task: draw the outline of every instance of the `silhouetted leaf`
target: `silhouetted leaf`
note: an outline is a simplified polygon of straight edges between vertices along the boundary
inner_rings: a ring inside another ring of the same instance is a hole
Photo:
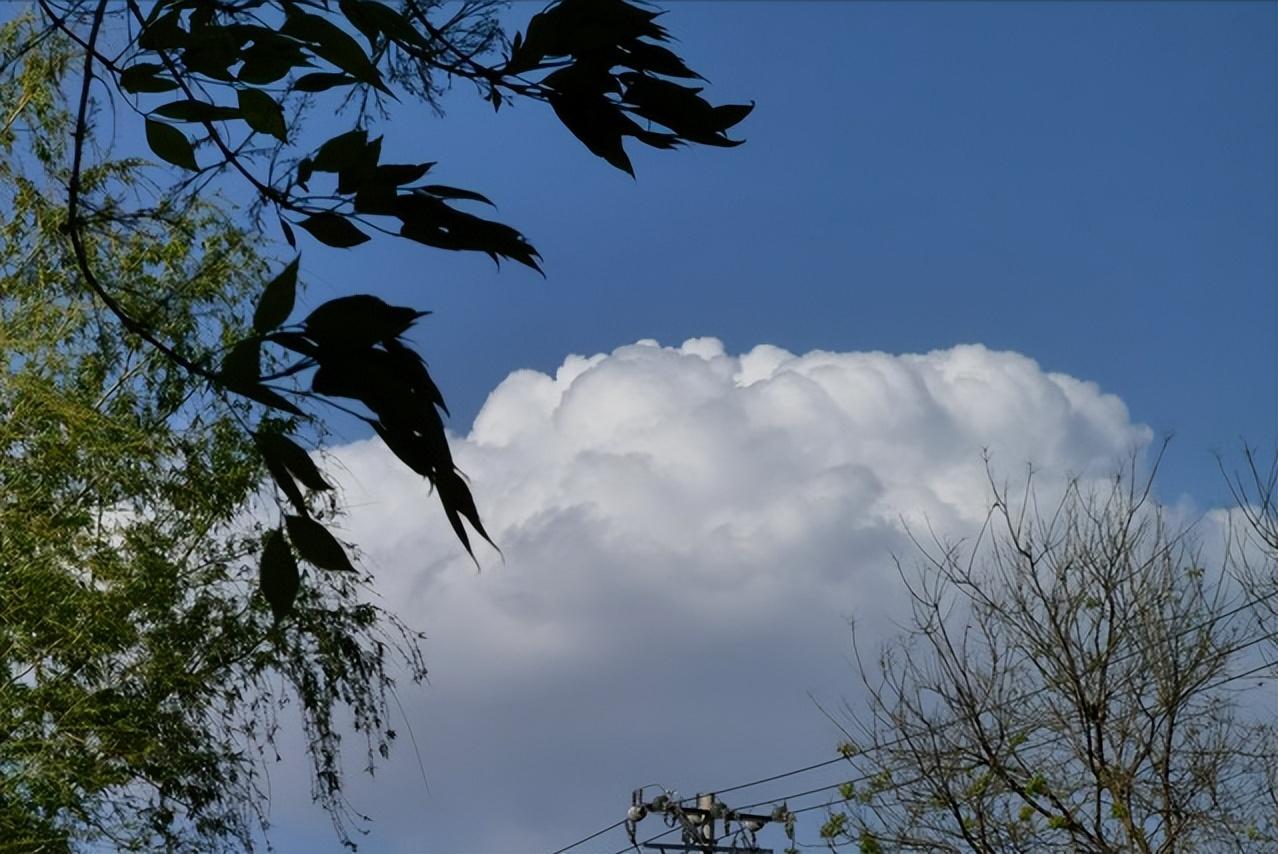
[[[619,63],[635,69],[637,71],[647,71],[673,77],[704,79],[700,75],[690,69],[676,54],[662,46],[636,40],[625,44],[626,58]]]
[[[417,180],[424,176],[434,166],[436,162],[429,162],[418,164],[386,164],[378,165],[374,171],[374,179],[378,182],[397,186],[407,184]]]
[[[552,89],[547,99],[561,123],[593,153],[617,168],[634,176],[633,168],[622,144],[622,137],[628,129],[628,121],[616,105],[605,97],[605,89],[609,76],[586,71],[576,66],[570,66],[548,75],[542,83]]]
[[[392,339],[383,343],[394,362],[398,373],[404,377],[414,392],[424,400],[439,407],[446,414],[450,414],[439,389],[430,376],[425,363],[419,354],[399,341]]]
[[[450,207],[440,199],[425,192],[415,190],[396,197],[395,215],[403,222],[400,232],[401,236],[435,247],[460,251],[480,251],[486,253],[496,261],[503,257],[514,260],[540,272],[539,256],[534,247],[515,229]]]
[[[295,515],[286,515],[285,519],[289,538],[303,559],[321,569],[332,571],[346,571],[353,572],[354,568],[341,545],[322,524],[306,517]]]
[[[313,52],[344,71],[357,80],[387,91],[375,66],[354,38],[322,16],[296,11],[296,7],[291,7],[281,30],[283,33],[308,42]]]
[[[296,183],[304,189],[308,189],[308,183],[313,175],[314,169],[313,159],[307,158],[303,158],[298,162]]]
[[[314,342],[300,333],[290,332],[276,332],[267,336],[266,340],[276,343],[293,351],[311,358],[319,358],[319,349]]]
[[[275,461],[283,466],[307,488],[319,491],[329,490],[333,487],[326,482],[311,456],[299,445],[285,435],[268,432],[261,432],[253,434],[265,458]]]
[[[239,88],[237,94],[239,109],[246,123],[255,131],[273,136],[282,141],[287,141],[287,130],[283,111],[272,97],[259,89],[249,88]]]
[[[730,104],[713,107],[713,112],[719,124],[720,130],[725,130],[735,125],[746,118],[752,111],[754,107],[753,102],[747,105],[738,105]]]
[[[473,560],[474,553],[462,521],[464,517],[482,538],[495,548],[495,544],[484,529],[472,495],[463,478],[454,469],[439,473],[435,481],[435,486],[447,517],[457,537]]]
[[[477,201],[495,207],[494,203],[485,196],[474,191],[443,185],[426,185],[416,189],[444,199],[460,199]]]
[[[685,87],[675,83],[641,74],[627,72],[618,77],[626,85],[623,100],[632,105],[636,114],[669,128],[683,138],[703,144],[719,146],[734,146],[741,143],[724,136],[725,130],[740,121],[753,109],[752,105],[727,105],[716,108],[699,96],[700,88]]]
[[[223,380],[234,387],[257,383],[261,375],[260,364],[260,354],[261,338],[251,337],[237,342],[223,359],[219,373]]]
[[[253,326],[256,332],[265,333],[278,328],[286,321],[294,306],[299,259],[295,258],[266,286],[255,310],[253,318]]]
[[[420,51],[430,52],[433,48],[432,43],[415,28],[403,15],[386,5],[372,0],[340,0],[340,7],[350,21],[369,37],[372,43],[372,32],[379,32],[389,39],[414,48]]]
[[[178,83],[166,77],[157,76],[164,72],[163,66],[157,63],[138,63],[123,70],[118,79],[120,87],[127,92],[136,93],[157,93],[175,90],[179,88]]]
[[[180,27],[180,11],[173,10],[147,22],[138,35],[137,42],[138,46],[147,50],[166,50],[184,46],[189,38],[188,33]]]
[[[241,82],[256,85],[266,85],[284,78],[292,69],[312,66],[306,55],[297,44],[282,38],[277,42],[266,43],[259,41],[241,53],[243,62],[236,76]]]
[[[165,104],[153,110],[153,114],[180,121],[209,121],[241,118],[240,109],[220,106],[205,102],[189,99],[182,99]]]
[[[268,603],[277,623],[290,613],[300,586],[300,577],[298,567],[291,551],[280,530],[274,529],[267,534],[260,561],[260,589]]]
[[[333,299],[316,308],[302,323],[306,334],[327,350],[362,350],[376,343],[392,339],[404,333],[414,321],[428,313],[401,306],[392,306],[374,295],[359,294]]]
[[[217,377],[224,386],[235,393],[249,398],[269,407],[300,416],[304,414],[302,410],[275,391],[260,384],[260,350],[262,339],[255,336],[238,342],[223,360]]]
[[[186,71],[204,75],[219,80],[228,82],[235,79],[228,69],[239,60],[238,44],[232,34],[224,27],[209,24],[197,25],[193,14],[191,31],[184,41],[185,47],[180,54],[181,61]],[[206,4],[203,8],[209,8]]]
[[[308,217],[297,224],[306,230],[323,243],[338,248],[348,248],[368,241],[368,236],[344,217],[337,214],[325,212]]]
[[[369,157],[368,149],[370,145],[366,129],[356,129],[333,137],[320,146],[314,157],[309,159],[311,170],[334,173],[368,163]],[[376,166],[376,156],[371,164]]]
[[[196,162],[192,146],[183,133],[172,126],[148,119],[145,123],[146,139],[151,150],[162,159],[180,167],[195,171],[199,168]]]
[[[289,500],[300,515],[309,515],[309,511],[299,487],[283,462],[278,456],[267,452],[266,448],[259,439],[258,443],[259,449],[262,453],[263,462],[272,478]]]
[[[295,80],[292,85],[294,89],[301,92],[314,93],[322,92],[335,87],[345,85],[352,85],[358,82],[355,78],[345,74],[321,72],[317,72],[303,75]]]

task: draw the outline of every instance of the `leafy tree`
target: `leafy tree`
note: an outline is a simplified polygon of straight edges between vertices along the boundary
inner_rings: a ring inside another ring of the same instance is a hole
[[[967,547],[935,544],[916,578],[906,580],[913,609],[908,631],[872,664],[860,661],[869,700],[840,749],[857,771],[821,832],[833,847],[848,842],[863,851],[1108,851],[1273,850],[1278,842],[1278,733],[1270,709],[1258,710],[1239,689],[1273,662],[1257,664],[1256,651],[1276,632],[1222,565],[1208,568],[1188,529],[1177,527],[1148,498],[1151,480],[1141,480],[1134,467],[1096,490],[1073,483],[1058,504],[1040,506],[1030,483],[1018,501],[996,487],[985,540]]]
[[[399,103],[434,103],[444,81],[467,80],[497,109],[516,100],[545,103],[590,152],[633,175],[624,139],[663,150],[686,144],[732,146],[726,132],[750,113],[750,105],[713,105],[701,97],[696,74],[672,51],[658,11],[626,0],[555,0],[508,42],[498,26],[492,1],[468,0],[453,12],[426,0],[390,5],[379,0],[157,0],[146,9],[136,0],[39,1],[43,28],[36,38],[59,32],[80,49],[63,222],[81,278],[103,307],[168,361],[210,386],[254,402],[265,412],[300,417],[318,404],[330,404],[362,418],[403,463],[430,481],[460,542],[470,552],[470,529],[487,539],[475,501],[451,456],[443,428],[444,400],[421,358],[401,338],[423,312],[388,304],[372,293],[340,297],[291,323],[298,267],[296,258],[270,279],[258,296],[251,332],[218,356],[189,353],[186,343],[151,324],[147,297],[124,298],[85,247],[102,223],[154,217],[155,208],[208,193],[212,181],[227,178],[252,194],[255,223],[270,220],[290,246],[299,247],[299,231],[330,247],[355,248],[376,232],[447,250],[477,252],[540,270],[540,255],[520,231],[475,213],[490,201],[475,191],[430,182],[431,162],[385,163],[375,125]],[[104,211],[85,197],[97,98],[103,90],[114,100],[116,121],[137,119],[152,153],[184,176],[148,201]],[[310,514],[304,492],[329,488],[287,434],[266,430],[274,438],[256,443],[285,508],[287,546],[316,565],[345,568],[348,561],[341,547]],[[346,111],[351,128],[316,145],[307,142],[305,114],[319,104]],[[291,573],[282,548],[263,564],[264,586],[283,616],[291,608]]]
[[[154,334],[179,343],[184,358],[199,363],[247,333],[252,298],[266,269],[248,233],[199,200],[157,206],[145,217],[119,218],[120,190],[136,187],[138,162],[105,160],[80,174],[81,191],[99,216],[77,248],[67,240],[64,209],[47,191],[67,180],[66,145],[74,119],[63,108],[56,85],[68,61],[65,41],[47,38],[0,79],[0,101],[9,110],[0,133],[0,334],[0,411],[0,666],[0,851],[60,851],[91,844],[121,850],[243,850],[266,823],[263,776],[282,710],[296,704],[309,748],[316,799],[332,814],[339,836],[348,842],[351,816],[341,799],[340,729],[349,716],[366,741],[370,761],[387,753],[393,738],[385,706],[396,658],[415,679],[425,675],[414,635],[373,604],[363,575],[299,567],[277,533],[263,524],[261,443],[282,442],[283,432],[303,425],[297,417],[263,419],[254,437],[242,426],[256,406],[210,386],[151,347],[85,289],[74,254],[111,273],[110,287],[129,316],[143,317]],[[0,26],[0,55],[9,55],[28,34],[29,20]],[[258,556],[277,573],[257,598]],[[278,589],[290,580],[298,588],[287,623],[278,620],[293,592]],[[311,501],[309,512],[326,519],[331,512]]]

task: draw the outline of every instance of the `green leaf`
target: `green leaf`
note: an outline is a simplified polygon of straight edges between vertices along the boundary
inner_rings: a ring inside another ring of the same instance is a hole
[[[287,130],[283,111],[277,102],[267,93],[255,88],[242,88],[237,90],[239,109],[246,123],[255,131],[270,135],[282,141],[287,141]]]
[[[240,109],[216,105],[192,99],[182,99],[162,105],[153,110],[152,114],[180,121],[210,121],[232,119],[237,119],[241,117]]]
[[[289,538],[297,549],[303,559],[323,570],[354,572],[354,568],[341,545],[322,524],[306,517],[286,514],[285,519]]]
[[[311,456],[299,445],[283,434],[263,432],[253,434],[265,457],[278,462],[309,489],[320,491],[331,490],[332,487],[323,477]]]
[[[268,532],[261,556],[259,586],[271,609],[277,623],[290,613],[300,586],[300,574],[292,552],[279,529]]]
[[[163,66],[157,63],[138,63],[123,70],[118,79],[120,87],[124,90],[131,93],[159,93],[178,89],[179,85],[170,78],[156,76],[164,71]]]
[[[327,245],[339,248],[349,248],[363,243],[369,240],[368,236],[343,216],[328,211],[308,217],[297,224],[308,231],[314,237]]]
[[[259,333],[269,332],[279,327],[286,321],[294,306],[299,259],[295,258],[266,286],[255,310],[253,318],[253,329]]]
[[[194,171],[199,171],[192,145],[180,131],[166,124],[148,119],[145,122],[146,139],[150,148],[158,157],[177,166]]]

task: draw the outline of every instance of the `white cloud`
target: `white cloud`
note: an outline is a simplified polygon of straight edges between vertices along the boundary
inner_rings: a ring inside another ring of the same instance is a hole
[[[973,345],[919,355],[814,352],[799,356],[766,344],[735,357],[707,337],[668,349],[648,340],[589,358],[569,356],[554,376],[518,370],[496,388],[455,452],[506,560],[480,546],[481,573],[465,558],[424,485],[372,440],[337,449],[346,496],[355,508],[346,524],[390,605],[426,634],[431,686],[402,693],[432,782],[427,795],[407,749],[376,783],[358,785],[352,799],[375,818],[374,850],[527,851],[556,847],[621,816],[631,788],[655,781],[683,789],[728,785],[828,755],[836,735],[806,693],[834,703],[854,691],[846,619],[851,614],[878,630],[901,601],[890,553],[910,554],[898,520],[926,520],[944,531],[971,532],[983,519],[988,496],[982,449],[1009,475],[1031,462],[1049,479],[1078,473],[1102,475],[1151,435],[1130,421],[1124,403],[1089,383],[1044,371],[1029,358]],[[758,797],[819,785],[827,779],[785,780]],[[592,851],[619,848],[625,837],[614,833]]]

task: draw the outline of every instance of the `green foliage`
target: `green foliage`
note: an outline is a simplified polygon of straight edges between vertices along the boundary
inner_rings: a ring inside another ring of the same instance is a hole
[[[309,746],[317,800],[333,814],[340,838],[349,841],[350,819],[341,800],[338,721],[350,717],[366,740],[369,759],[386,755],[395,733],[387,727],[388,668],[399,658],[416,679],[424,674],[413,633],[366,602],[360,575],[302,570],[259,496],[265,459],[311,490],[327,489],[314,462],[286,433],[308,428],[306,422],[268,417],[259,404],[230,395],[157,351],[103,306],[81,276],[60,200],[46,192],[68,181],[64,144],[72,125],[53,86],[64,64],[66,44],[49,38],[9,65],[30,24],[21,21],[0,27],[0,104],[13,105],[0,144],[0,360],[0,613],[0,850],[244,850],[264,827],[264,768],[285,708],[296,709]],[[84,171],[80,183],[89,217],[80,230],[86,258],[107,277],[125,312],[138,315],[192,364],[213,365],[232,342],[243,340],[266,267],[248,234],[200,200],[157,204],[145,216],[119,221],[109,215],[139,191],[134,162],[104,162]],[[253,315],[264,324],[287,317],[286,270]],[[275,359],[255,351],[243,360],[270,370]],[[315,516],[314,501],[299,493],[298,500]],[[311,560],[313,542],[295,544]]]

